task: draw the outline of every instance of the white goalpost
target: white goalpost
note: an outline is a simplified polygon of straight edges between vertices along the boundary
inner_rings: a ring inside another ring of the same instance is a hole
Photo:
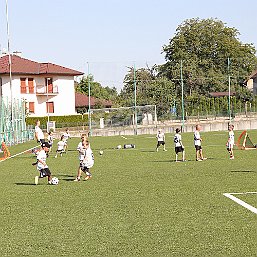
[[[127,126],[136,128],[137,125],[142,126],[157,125],[157,118],[156,105],[144,105],[146,106],[126,107],[111,108],[93,109],[90,110],[91,118],[89,122],[91,122],[90,127],[93,128],[97,128],[101,129],[113,127],[122,127]]]

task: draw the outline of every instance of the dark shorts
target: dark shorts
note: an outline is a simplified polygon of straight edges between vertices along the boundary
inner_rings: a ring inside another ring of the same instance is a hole
[[[64,149],[60,150],[56,150],[56,153],[63,153],[64,151]]]
[[[176,154],[180,152],[183,152],[184,150],[185,149],[181,146],[177,147],[175,147],[175,152]]]
[[[202,149],[202,147],[198,145],[195,145],[195,148],[197,151]]]
[[[51,176],[51,172],[50,172],[49,168],[46,168],[42,169],[38,172],[40,172],[40,178],[47,177]]]
[[[44,142],[45,144],[45,139],[41,139],[37,142],[40,142],[41,146]]]
[[[161,145],[165,145],[165,142],[163,141],[158,141],[157,143],[157,147],[159,147]]]
[[[80,161],[80,168],[84,173],[85,171],[85,173],[89,171],[89,167],[88,169],[84,164],[83,161]]]

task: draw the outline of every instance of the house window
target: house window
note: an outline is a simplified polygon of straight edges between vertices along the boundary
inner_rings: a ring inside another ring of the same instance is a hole
[[[51,93],[53,93],[53,79],[51,78],[47,78],[45,79],[46,83],[46,92]]]
[[[34,93],[34,78],[28,78],[28,85],[29,93],[32,94]]]
[[[47,102],[46,105],[46,109],[47,113],[54,113],[54,102]]]
[[[28,94],[33,94],[35,93],[34,86],[34,78],[20,78],[20,90],[21,94],[25,94],[30,93]]]
[[[29,113],[35,113],[35,103],[33,102],[29,102],[29,108],[28,109]]]
[[[23,94],[27,93],[26,86],[26,78],[20,78],[20,90],[21,94]]]

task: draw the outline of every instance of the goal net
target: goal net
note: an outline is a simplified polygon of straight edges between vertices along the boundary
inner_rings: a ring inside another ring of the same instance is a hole
[[[90,110],[91,126],[93,128],[97,128],[101,129],[113,127],[136,126],[138,125],[141,126],[155,125],[157,121],[156,106],[154,105],[146,105],[146,106],[126,107],[113,108],[93,109]]]
[[[237,144],[238,148],[243,150],[247,150],[256,149],[256,147],[251,140],[246,130],[242,132],[238,139]]]

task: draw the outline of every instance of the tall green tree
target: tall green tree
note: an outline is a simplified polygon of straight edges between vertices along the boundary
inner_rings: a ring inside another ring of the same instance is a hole
[[[227,91],[228,81],[228,73],[231,77],[231,85],[237,85],[247,77],[257,66],[256,50],[253,44],[243,44],[239,39],[240,32],[235,28],[228,27],[222,21],[215,19],[204,19],[195,18],[184,21],[177,29],[175,36],[170,39],[169,44],[163,46],[163,53],[165,54],[166,64],[159,66],[159,74],[168,78],[176,83],[177,93],[181,93],[180,73],[182,67],[185,90],[185,95],[191,95],[194,93],[206,95],[210,92],[219,91]]]
[[[115,102],[118,94],[117,91],[118,90],[114,87],[111,88],[107,86],[105,87],[104,87],[98,82],[94,81],[94,79],[93,75],[87,75],[89,76],[84,76],[78,84],[76,88],[76,91],[84,94],[87,95],[89,94],[89,81],[90,83],[90,92],[91,96],[92,96],[99,99],[111,100],[111,101]]]
[[[135,68],[131,67],[126,75],[124,79],[124,86],[119,95],[119,101],[120,105],[125,106],[134,106],[134,101],[135,85],[136,83],[136,96],[137,102],[135,103],[139,106],[150,105],[156,105],[158,112],[158,116],[169,112],[171,106],[174,101],[175,97],[175,84],[171,81],[164,77],[157,76],[156,69],[155,67],[149,68],[143,68],[137,69],[134,73],[134,69]]]

